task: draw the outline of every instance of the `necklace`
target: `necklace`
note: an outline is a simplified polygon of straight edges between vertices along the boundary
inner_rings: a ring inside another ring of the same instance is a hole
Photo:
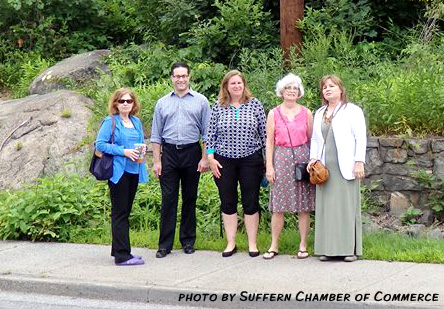
[[[324,121],[327,124],[331,124],[333,118],[337,112],[335,114],[334,112],[336,108],[336,105],[331,112],[330,116],[327,117],[327,115],[328,105],[327,108],[325,110],[323,115]],[[342,107],[342,102],[341,105],[338,110],[338,112],[341,107]]]
[[[327,117],[327,109],[329,108],[326,108],[323,115],[324,121],[326,124],[330,124],[332,122],[333,116],[333,111],[330,115],[330,116]]]

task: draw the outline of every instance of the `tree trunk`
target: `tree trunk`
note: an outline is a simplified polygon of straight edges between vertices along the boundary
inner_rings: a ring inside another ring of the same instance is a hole
[[[280,0],[280,31],[281,47],[284,52],[284,56],[287,61],[289,60],[291,47],[295,48],[297,54],[299,54],[302,47],[302,34],[300,30],[296,28],[296,22],[303,19],[304,11],[304,0]]]

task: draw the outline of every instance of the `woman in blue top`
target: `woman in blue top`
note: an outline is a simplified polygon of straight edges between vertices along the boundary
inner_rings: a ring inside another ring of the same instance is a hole
[[[250,257],[256,257],[260,254],[257,245],[257,234],[259,223],[259,191],[264,169],[264,162],[262,151],[265,145],[265,115],[263,107],[260,101],[252,96],[242,73],[236,70],[227,72],[221,83],[218,101],[213,105],[207,138],[207,145],[208,161],[218,187],[221,204],[221,209],[227,240],[227,246],[221,256],[228,257],[237,252],[235,240],[237,226],[238,182],[240,185],[241,197],[244,214],[244,221],[248,237],[249,253]]]
[[[122,266],[127,265],[140,265],[145,263],[141,256],[131,255],[131,250],[129,236],[129,217],[139,182],[147,182],[148,176],[145,166],[145,162],[138,163],[139,151],[135,149],[134,143],[144,143],[144,136],[142,124],[139,118],[133,115],[138,113],[140,109],[140,104],[138,98],[130,89],[120,88],[113,93],[109,100],[108,109],[110,116],[106,117],[103,121],[96,140],[96,147],[99,151],[113,155],[113,174],[108,183],[110,190],[110,194],[112,207],[111,214],[112,236],[112,244],[111,255],[114,256],[116,265]],[[115,122],[114,137],[114,143],[112,143],[113,121]],[[141,156],[145,154],[146,149],[143,149]]]

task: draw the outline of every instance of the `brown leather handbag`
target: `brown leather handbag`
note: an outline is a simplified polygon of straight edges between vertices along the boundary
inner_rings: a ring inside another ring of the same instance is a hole
[[[316,160],[309,168],[310,179],[310,183],[319,185],[324,183],[328,180],[329,176],[329,170],[324,166],[320,160]]]

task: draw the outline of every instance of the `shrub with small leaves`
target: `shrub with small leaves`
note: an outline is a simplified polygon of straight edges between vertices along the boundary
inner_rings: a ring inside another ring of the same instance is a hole
[[[423,187],[427,194],[427,198],[424,206],[425,206],[433,210],[440,221],[444,220],[444,178],[441,178],[434,174],[428,172],[424,170],[420,170],[413,173],[413,175]]]
[[[401,216],[400,218],[403,223],[406,224],[413,224],[417,223],[422,214],[422,211],[419,209],[413,207],[409,207]]]
[[[17,190],[4,190],[0,192],[0,238],[7,239],[50,240],[68,241],[71,229],[76,229],[104,225],[104,220],[108,220],[109,214],[109,199],[105,183],[96,181],[91,177],[84,178],[78,175],[69,176],[58,175],[51,177],[39,178],[35,183],[29,184],[23,189]]]

